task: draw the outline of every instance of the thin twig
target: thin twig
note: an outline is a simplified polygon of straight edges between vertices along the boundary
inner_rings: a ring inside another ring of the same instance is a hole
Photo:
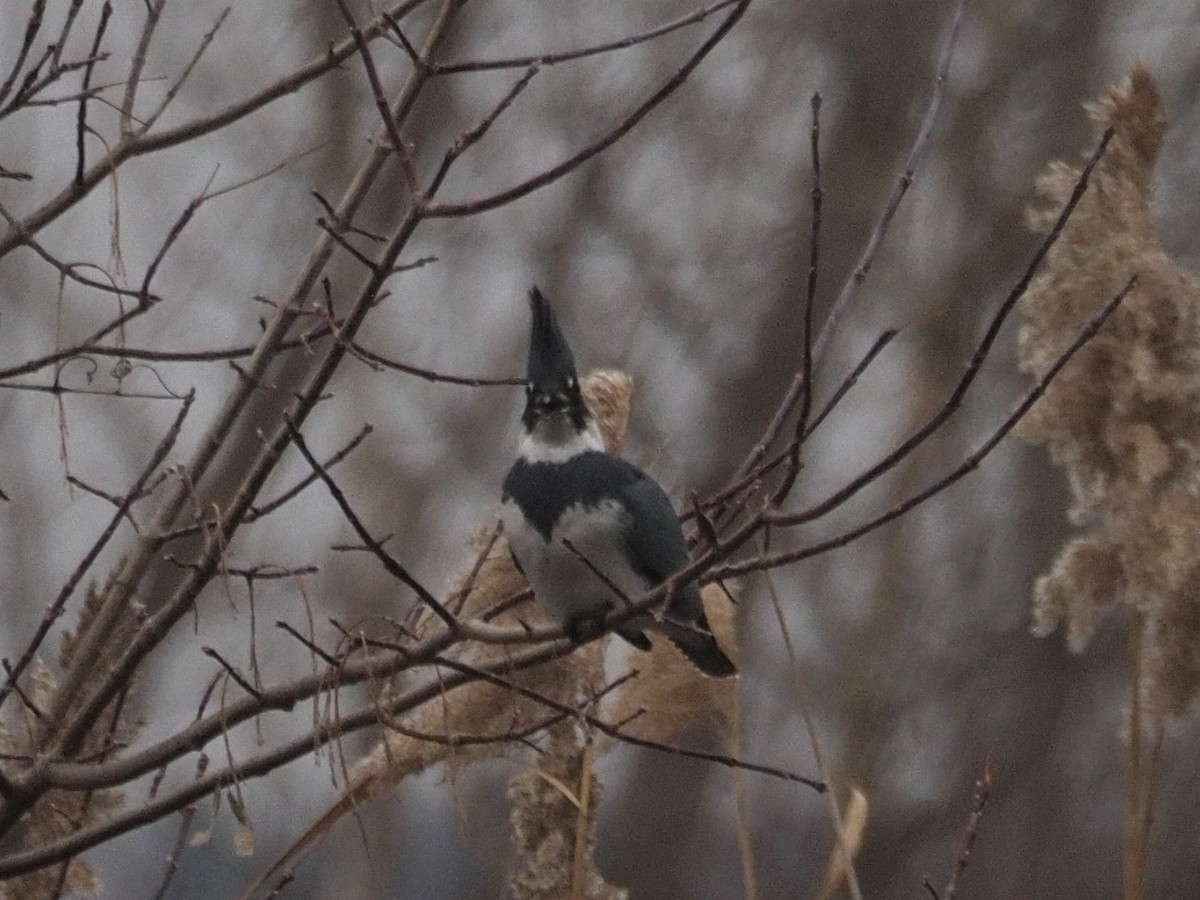
[[[526,383],[526,379],[514,377],[505,378],[457,375],[431,370],[395,360],[367,349],[356,342],[351,342],[350,345],[355,355],[371,363],[396,371],[415,376],[434,383],[446,383],[473,387],[494,386],[518,386]]]
[[[457,616],[461,614],[463,608],[475,585],[479,575],[491,552],[499,538],[502,530],[502,523],[498,520],[489,533],[488,537],[479,551],[473,564],[461,586],[447,603],[447,607]]]
[[[731,512],[743,509],[760,486],[761,481],[790,459],[792,450],[790,445],[763,462],[739,480],[728,485],[716,494],[701,500],[700,508],[711,510],[709,517],[714,520],[719,516],[728,521]],[[843,379],[833,394],[813,419],[803,436],[802,441],[812,435],[833,411],[874,360],[899,333],[894,330],[888,330],[879,335],[856,365]],[[696,510],[693,506],[680,518],[687,520],[696,517]],[[728,508],[726,504],[743,494],[747,495]],[[696,545],[693,539],[689,544]],[[716,521],[711,527],[716,528]]]
[[[5,690],[11,689],[18,697],[24,709],[28,710],[38,720],[44,719],[45,715],[41,707],[21,688],[17,678],[18,674],[7,658],[0,659],[0,664],[7,676]]]
[[[227,6],[220,12],[211,28],[205,33],[193,55],[180,73],[168,88],[157,108],[144,119],[139,133],[144,133],[148,131],[168,108],[184,85],[210,45],[231,11],[231,7]]]
[[[567,713],[560,712],[546,715],[527,726],[490,733],[445,732],[441,733],[424,731],[410,727],[398,718],[381,713],[381,723],[388,729],[413,740],[455,748],[514,743],[527,744],[530,738],[563,721],[569,717]]]
[[[74,358],[84,356],[114,357],[136,361],[183,363],[188,362],[221,362],[246,358],[253,354],[258,345],[252,344],[211,350],[179,351],[99,345],[92,343],[83,343],[17,365],[9,369],[0,371],[0,382],[5,380]],[[298,337],[281,342],[277,349],[281,352],[297,349],[311,349],[312,344],[330,335],[336,325],[323,324]]]
[[[165,5],[165,0],[146,0],[146,19],[140,32],[137,46],[134,52],[126,84],[126,88],[120,110],[120,130],[123,137],[131,136],[134,132],[132,124],[136,96],[151,43]]]
[[[430,196],[434,195],[440,188],[453,163],[471,147],[481,140],[500,116],[505,112],[530,83],[540,70],[540,63],[532,62],[524,73],[481,120],[458,136],[445,151],[438,169],[431,180],[428,192]]]
[[[44,13],[47,0],[34,0],[29,16],[26,21],[26,26],[21,45],[15,57],[12,67],[0,88],[0,103],[7,99],[18,76],[24,65],[33,44],[44,20]]]
[[[59,34],[52,47],[47,48],[56,67],[61,66],[61,56],[66,46],[67,42],[85,0],[71,0]]]
[[[379,264],[354,246],[329,222],[322,217],[318,217],[315,224],[324,231],[344,250],[353,258],[368,270],[373,272],[378,270]]]
[[[564,538],[562,542],[566,549],[588,569],[625,607],[631,607],[632,601],[628,594],[621,589],[607,574],[602,571],[568,539]]]
[[[75,176],[75,184],[81,184],[83,179],[85,160],[84,136],[87,129],[86,123],[87,103],[90,95],[89,90],[95,63],[100,53],[100,48],[112,11],[111,1],[104,0],[88,63],[84,70],[77,119],[77,160]]]
[[[319,191],[314,190],[310,192],[325,211],[330,221],[339,233],[348,232],[365,237],[375,243],[384,243],[387,236],[358,227],[350,222],[344,222],[340,221],[336,210]]]
[[[821,100],[820,93],[814,93],[811,100],[812,124],[810,134],[810,147],[813,184],[811,191],[811,226],[809,246],[809,263],[804,304],[802,339],[803,347],[800,373],[801,391],[800,409],[795,423],[793,437],[788,448],[788,463],[781,482],[770,498],[773,505],[779,506],[787,499],[798,477],[801,464],[801,446],[807,431],[814,391],[813,374],[813,339],[812,330],[819,265],[820,231],[823,198],[820,179],[820,158],[819,149],[820,127],[819,115]]]
[[[812,435],[840,403],[849,390],[855,386],[868,367],[872,364],[877,356],[886,348],[899,332],[894,329],[887,329],[878,336],[861,359],[839,385],[837,389],[808,426],[804,434],[805,439]]]
[[[400,165],[414,203],[421,204],[426,193],[420,183],[408,145],[400,131],[389,102],[386,97],[367,41],[345,0],[334,0],[347,23],[363,64],[377,109]]]
[[[179,869],[181,860],[196,811],[195,805],[190,805],[181,810],[179,826],[177,830],[175,843],[167,859],[162,878],[158,888],[154,895],[153,900],[162,900]]]
[[[412,576],[402,564],[389,554],[380,542],[371,535],[353,510],[345,496],[324,467],[314,458],[302,436],[289,417],[285,419],[292,441],[306,461],[324,483],[346,518],[361,540],[380,561],[388,572],[416,593],[419,599],[429,607],[451,629],[457,628],[458,620],[446,607]]]
[[[696,759],[767,775],[787,781],[803,784],[819,792],[825,792],[827,787],[824,783],[783,769],[752,763],[726,755],[680,747],[628,734],[618,726],[587,714],[584,719],[588,725],[615,739],[624,743],[673,755]],[[472,665],[461,660],[443,658],[438,659],[438,664],[501,687],[505,687],[548,707],[562,712],[571,713],[575,712],[574,708],[524,685],[518,684],[496,673]]]
[[[829,789],[825,783],[781,768],[758,764],[724,754],[713,753],[675,746],[629,734],[589,715],[588,724],[617,740],[630,745],[652,750],[670,755],[680,756],[717,764],[727,767],[765,775],[782,780],[805,785],[820,793],[825,793]]]
[[[276,626],[294,638],[302,644],[314,654],[318,656],[328,665],[333,668],[338,667],[339,661],[333,656],[322,649],[313,641],[301,634],[286,622],[280,620],[275,623]]]
[[[811,99],[812,120],[810,142],[811,166],[812,170],[810,250],[804,307],[803,332],[803,350],[801,374],[805,384],[801,408],[796,428],[797,437],[804,435],[807,430],[813,395],[813,337],[812,330],[819,269],[823,194],[821,183],[820,150],[820,121],[821,95],[815,92]]]
[[[985,764],[983,775],[976,781],[972,809],[962,836],[960,847],[947,883],[942,895],[942,900],[954,900],[957,893],[959,879],[967,867],[977,836],[978,828],[991,792],[993,784],[990,759]]]
[[[254,698],[261,702],[263,698],[261,691],[257,688],[232,664],[223,658],[221,654],[212,647],[205,646],[200,648],[202,653],[216,661],[235,682]]]
[[[921,123],[894,189],[854,269],[834,302],[813,346],[813,359],[819,361],[841,318],[855,298],[890,230],[890,226],[902,200],[913,182],[915,172],[923,156],[934,128],[946,90],[950,66],[961,30],[967,0],[958,0],[952,15],[950,32],[944,45],[934,81]]]
[[[574,50],[556,53],[525,56],[491,60],[465,61],[458,63],[437,63],[430,65],[434,75],[446,75],[464,72],[475,72],[492,70],[525,68],[537,64],[548,66],[630,47],[647,42],[703,20],[714,13],[732,5],[739,0],[720,0],[682,17],[642,33]]]
[[[243,522],[249,523],[270,514],[298,495],[319,478],[315,472],[304,477],[294,485],[270,500],[258,506],[251,506]],[[339,464],[353,452],[363,440],[373,433],[373,426],[368,423],[342,448],[321,463],[323,469],[328,470]]]
[[[59,383],[48,384],[2,383],[0,389],[46,393],[59,397],[73,395],[113,398],[122,400],[139,399],[177,401],[183,399],[183,395],[171,393],[138,392],[101,389],[66,387]]]

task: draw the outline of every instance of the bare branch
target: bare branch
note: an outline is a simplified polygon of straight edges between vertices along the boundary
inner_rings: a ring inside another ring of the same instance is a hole
[[[516,377],[504,378],[495,378],[457,375],[439,372],[394,360],[366,349],[356,342],[350,342],[355,356],[388,369],[419,377],[430,382],[454,384],[473,387],[492,386],[518,386],[525,384],[525,379]]]
[[[46,0],[34,0],[30,14],[26,22],[26,27],[21,45],[14,59],[13,65],[0,88],[0,106],[7,99],[22,69],[43,22],[46,4]]]
[[[435,597],[409,573],[403,565],[388,553],[381,543],[372,536],[353,510],[345,496],[324,467],[313,457],[299,431],[288,418],[287,423],[293,443],[317,476],[322,480],[350,524],[363,542],[380,561],[388,572],[416,593],[419,599],[435,613],[452,630],[458,627],[457,618]]]
[[[816,337],[812,350],[815,360],[820,359],[844,312],[854,300],[858,289],[866,277],[889,231],[894,216],[910,186],[934,128],[945,92],[950,66],[960,33],[967,0],[958,0],[953,13],[950,32],[943,49],[934,82],[920,127],[911,147],[902,172],[875,228],[868,240],[855,268],[833,304],[824,324]]]
[[[454,204],[444,203],[429,204],[424,213],[429,217],[459,217],[483,212],[497,208],[529,194],[556,181],[614,144],[628,133],[652,111],[683,84],[700,63],[736,24],[749,6],[750,0],[738,0],[733,9],[713,32],[675,73],[646,100],[601,137],[560,163],[513,186],[477,200]]]
[[[436,64],[431,67],[435,75],[446,75],[464,72],[475,72],[502,69],[516,69],[542,65],[548,66],[563,62],[579,60],[591,56],[628,48],[661,37],[692,24],[699,23],[711,15],[734,4],[740,0],[720,0],[684,16],[647,31],[575,50],[503,59]]]
[[[337,67],[357,51],[357,45],[351,37],[332,45],[329,51],[261,89],[250,97],[176,127],[155,133],[131,134],[112,149],[107,158],[89,167],[80,181],[63,190],[58,196],[24,218],[19,228],[0,235],[0,258],[22,243],[26,235],[34,235],[68,210],[128,160],[185,143],[199,136],[213,133],[247,117],[269,104],[291,94]],[[389,15],[399,20],[429,0],[405,0],[389,10]],[[382,15],[361,29],[368,40],[379,36],[387,26],[387,20]],[[73,66],[80,69],[86,62]]]
[[[34,657],[54,623],[62,615],[66,604],[78,585],[127,515],[131,505],[141,497],[143,489],[175,444],[195,395],[193,390],[183,400],[180,410],[171,426],[157,446],[149,461],[114,513],[108,525],[81,560],[56,597],[49,605],[38,627],[0,690],[0,707],[4,702]]]
[[[1136,284],[1137,276],[1133,275],[1119,292],[1087,322],[1074,339],[992,435],[950,472],[886,512],[838,536],[806,547],[718,567],[707,574],[705,581],[732,577],[752,571],[774,568],[814,556],[845,545],[910,511],[947,488],[978,467],[982,461],[1016,425],[1043,394],[1053,380],[1074,355],[1091,340]],[[768,514],[765,520],[774,524],[792,524],[790,515]]]
[[[145,117],[140,133],[149,131],[173,101],[212,42],[217,32],[221,28],[232,8],[227,6],[218,15],[209,31],[205,33],[192,57],[169,87],[158,107],[149,115]]]
[[[111,1],[105,0],[101,10],[100,18],[87,64],[84,70],[77,122],[77,161],[75,179],[77,185],[82,181],[85,159],[84,135],[87,130],[86,121],[87,104],[89,97],[89,91],[94,65],[100,54],[100,49],[112,11]]]
[[[954,12],[950,34],[944,47],[921,126],[910,149],[904,170],[850,277],[843,286],[824,324],[814,340],[811,335],[805,340],[814,341],[806,352],[809,356],[808,371],[819,360],[843,312],[852,301],[871,266],[888,232],[895,213],[913,179],[913,174],[931,134],[944,93],[950,64],[957,41],[966,0],[959,0]],[[811,392],[805,380],[804,367],[795,376],[769,425],[736,472],[733,481],[738,481],[756,466],[778,438],[801,398]]]
[[[1087,189],[1092,171],[1103,155],[1113,133],[1111,127],[1105,133],[1081,174],[1072,193],[1051,230],[1045,237],[1024,271],[994,315],[953,391],[938,412],[898,447],[844,487],[816,505],[797,513],[780,515],[773,518],[775,524],[794,525],[820,517],[843,503],[884,472],[892,468],[935,433],[957,411],[967,391],[974,382],[1003,325],[1017,301],[1025,292],[1045,256],[1058,240],[1063,228]]]
[[[474,126],[458,136],[446,150],[439,168],[431,180],[428,195],[433,196],[440,188],[453,163],[468,149],[482,139],[495,122],[511,105],[525,89],[540,70],[539,64],[535,62],[530,65],[525,72],[493,107],[491,111]]]
[[[229,677],[233,679],[238,685],[255,699],[261,702],[263,698],[261,692],[244,677],[237,668],[223,658],[214,648],[205,646],[200,648],[203,653],[219,663]]]
[[[628,734],[619,727],[590,714],[583,717],[588,725],[609,736],[624,743],[669,754],[692,758],[767,775],[787,781],[803,784],[819,792],[827,791],[827,787],[824,783],[783,769],[751,763],[726,755],[673,746]],[[470,664],[460,660],[441,658],[438,663],[461,673],[473,675],[479,679],[508,689],[547,707],[566,714],[577,713],[573,708],[526,686],[513,682],[494,672]]]
[[[192,502],[193,493],[183,485],[166,497],[155,516],[149,537],[125,562],[96,627],[85,638],[65,682],[66,695],[79,698],[56,733],[55,744],[68,745],[87,729],[97,710],[102,709],[118,685],[128,679],[150,651],[191,607],[201,590],[219,569],[223,550],[292,437],[289,427],[279,422],[246,467],[241,482],[223,504],[221,525],[209,533],[197,564],[150,617],[138,623],[135,635],[123,645],[101,679],[96,679],[91,664],[123,607],[123,593],[143,577],[151,562],[156,530],[170,530],[177,516]],[[186,469],[191,484],[204,478],[214,460],[221,441],[259,388],[276,345],[284,339],[298,312],[296,303],[281,304],[242,377],[211,421]],[[328,382],[347,351],[336,341],[316,364],[294,396],[289,415],[299,424],[323,395]],[[349,186],[339,216],[350,218],[381,169],[387,154],[377,148],[372,150]],[[352,338],[374,305],[385,274],[376,273],[362,286],[341,327],[342,335]],[[411,208],[401,215],[383,252],[384,268],[389,269],[421,219]],[[331,252],[332,242],[318,241],[290,296],[306,296]],[[444,0],[440,13],[429,27],[424,53],[431,52],[444,35],[457,5],[453,0]],[[417,71],[396,101],[397,109],[410,109],[423,78]],[[85,671],[90,679],[90,692],[81,689]]]
[[[120,128],[123,138],[134,134],[133,115],[136,96],[149,48],[165,5],[166,0],[146,0],[146,19],[142,27],[126,81],[126,88],[120,111]],[[82,181],[81,175],[76,177],[77,184]]]
[[[424,202],[425,193],[420,184],[408,146],[393,115],[390,104],[386,97],[366,39],[363,34],[345,0],[335,0],[350,29],[351,35],[356,45],[368,79],[376,106],[394,151],[398,158],[414,203],[419,204]]]
[[[990,759],[985,762],[984,771],[980,778],[976,781],[972,809],[963,833],[961,845],[948,881],[942,895],[945,900],[953,900],[957,895],[958,881],[969,862],[977,835],[979,825],[991,793],[993,782]]]

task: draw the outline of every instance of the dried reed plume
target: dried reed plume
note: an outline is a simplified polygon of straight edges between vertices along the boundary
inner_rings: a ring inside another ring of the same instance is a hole
[[[1182,712],[1200,688],[1200,497],[1197,479],[1200,441],[1200,284],[1166,257],[1151,222],[1153,168],[1166,130],[1157,84],[1140,63],[1125,82],[1087,110],[1100,126],[1115,129],[1108,151],[1094,172],[1092,184],[1050,255],[1048,267],[1021,302],[1025,319],[1020,338],[1021,369],[1037,377],[1086,321],[1136,271],[1139,283],[1102,331],[1059,376],[1023,423],[1024,435],[1047,444],[1055,462],[1067,470],[1073,494],[1071,519],[1083,532],[1069,541],[1049,573],[1036,584],[1033,630],[1043,636],[1064,623],[1070,648],[1080,653],[1107,612],[1121,601],[1131,606],[1142,625],[1141,699],[1152,718]],[[1049,205],[1030,214],[1032,226],[1045,231],[1073,186],[1079,171],[1057,162],[1038,184]]]
[[[0,752],[7,758],[34,759],[43,739],[39,717],[33,712],[52,709],[69,699],[61,696],[60,673],[70,668],[79,635],[89,627],[97,612],[104,592],[92,585],[88,591],[76,627],[62,634],[54,667],[41,660],[35,666],[33,696],[20,708],[21,724],[0,722]],[[123,793],[115,790],[71,791],[50,789],[34,805],[25,818],[26,842],[31,845],[51,843],[73,832],[102,821],[125,804]],[[77,855],[69,861],[0,883],[0,900],[15,900],[59,896],[65,893],[92,895],[101,892],[101,884],[91,867]],[[126,714],[125,693],[103,713],[81,740],[77,752],[79,756],[102,759],[118,748],[132,744],[139,730]]]

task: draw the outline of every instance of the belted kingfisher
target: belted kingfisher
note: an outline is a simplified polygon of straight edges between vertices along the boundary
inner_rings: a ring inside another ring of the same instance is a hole
[[[608,612],[622,604],[621,595],[634,600],[684,567],[689,561],[685,540],[669,498],[654,480],[631,463],[605,452],[600,431],[582,398],[572,353],[545,298],[535,286],[530,295],[532,322],[522,436],[516,460],[503,482],[502,522],[515,563],[529,581],[538,600],[563,623],[576,640],[590,635]],[[653,629],[666,635],[703,674],[721,677],[737,674],[735,666],[719,647],[708,625],[697,584],[680,585],[661,614],[640,616],[620,624],[615,632],[641,651],[652,649],[643,629]]]

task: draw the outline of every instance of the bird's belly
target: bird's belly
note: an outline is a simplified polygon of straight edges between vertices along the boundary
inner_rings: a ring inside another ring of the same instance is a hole
[[[514,504],[506,503],[503,512],[504,528],[514,554],[530,583],[539,602],[556,617],[563,620],[574,620],[617,606],[623,602],[613,586],[633,600],[649,588],[648,582],[633,571],[628,562],[624,522],[620,508],[614,502],[590,507],[572,507],[563,512],[553,526],[549,539],[530,525]],[[591,570],[593,566],[611,585]]]

